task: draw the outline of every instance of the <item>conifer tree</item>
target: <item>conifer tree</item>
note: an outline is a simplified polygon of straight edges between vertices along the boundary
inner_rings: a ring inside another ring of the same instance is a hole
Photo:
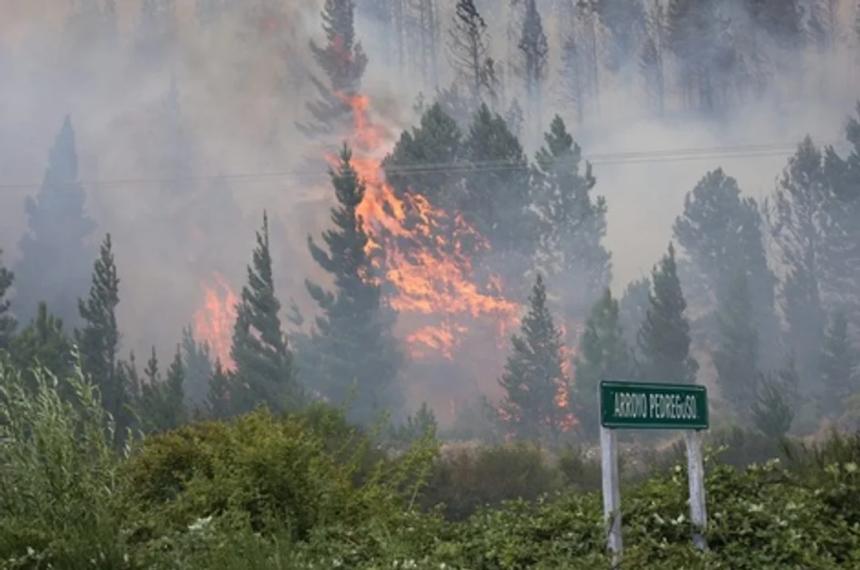
[[[71,122],[67,116],[50,152],[48,165],[43,182],[35,198],[28,198],[26,205],[28,228],[19,245],[22,256],[15,267],[16,285],[15,307],[18,317],[25,321],[35,317],[38,303],[44,300],[64,322],[73,325],[78,322],[77,299],[86,293],[89,279],[86,267],[92,255],[87,240],[95,226],[85,213],[85,193],[79,181],[75,137]]]
[[[604,380],[630,380],[635,378],[636,370],[630,349],[625,341],[620,320],[619,303],[612,296],[607,288],[602,298],[595,304],[587,321],[585,331],[580,340],[579,349],[575,362],[575,379],[570,401],[578,422],[580,432],[590,439],[594,439],[598,433],[599,411],[598,392],[599,383]]]
[[[233,379],[230,373],[225,371],[219,359],[216,359],[213,375],[209,381],[209,387],[206,406],[209,416],[215,419],[225,419],[235,414],[231,402],[232,381]]]
[[[662,116],[665,110],[666,76],[665,58],[668,38],[668,32],[664,7],[659,1],[655,0],[646,15],[645,34],[639,56],[639,65],[648,95],[657,114]]]
[[[596,3],[596,11],[601,23],[609,33],[610,37],[607,58],[607,67],[612,71],[617,72],[634,61],[635,50],[643,34],[646,23],[646,12],[641,0],[601,0]]]
[[[202,409],[205,405],[208,392],[208,384],[213,373],[213,369],[209,346],[205,343],[198,343],[195,339],[190,326],[183,329],[182,339],[181,343],[186,376],[185,383],[185,391],[186,403],[190,409]]]
[[[83,370],[93,384],[99,388],[103,405],[116,421],[118,437],[123,437],[125,430],[130,424],[128,409],[130,401],[127,387],[121,383],[116,371],[116,363],[119,341],[119,334],[115,312],[119,299],[119,280],[113,254],[110,234],[107,234],[100,248],[100,254],[94,265],[91,288],[88,298],[79,300],[79,312],[84,324],[80,330],[76,330],[75,337],[80,351]]]
[[[650,303],[649,299],[651,288],[650,277],[643,277],[628,284],[620,300],[620,320],[625,340],[635,355],[636,351],[638,332],[645,320]]]
[[[488,239],[494,251],[507,253],[518,252],[531,258],[535,250],[537,230],[537,218],[532,209],[527,160],[520,142],[510,130],[502,117],[492,112],[486,105],[482,105],[474,117],[464,144],[463,153],[465,159],[478,166],[467,173],[464,190],[461,194],[459,208],[482,236]],[[505,167],[491,169],[481,168],[480,164],[487,162]]]
[[[736,274],[734,286],[724,293],[719,300],[717,313],[719,336],[717,348],[713,354],[713,362],[717,371],[717,378],[722,397],[733,409],[742,410],[741,419],[745,419],[746,403],[753,401],[755,386],[759,373],[759,337],[755,327],[753,306],[746,273],[740,272]]]
[[[2,265],[2,249],[0,249],[0,350],[8,348],[10,342],[16,326],[16,320],[10,310],[11,303],[6,297],[8,290],[12,285],[14,280],[14,274]]]
[[[523,71],[529,108],[533,109],[531,121],[538,130],[541,126],[542,100],[542,85],[545,78],[548,62],[549,48],[547,39],[535,0],[526,0],[523,26],[518,46],[523,58]]]
[[[322,311],[312,335],[313,363],[309,365],[315,387],[331,401],[339,403],[351,401],[350,417],[365,424],[378,419],[378,414],[398,409],[402,396],[398,373],[402,357],[392,332],[395,314],[383,299],[376,268],[367,252],[368,236],[356,211],[365,194],[365,186],[351,164],[351,151],[344,145],[337,169],[330,173],[338,205],[330,211],[334,228],[323,233],[324,248],[319,246],[309,237],[308,244],[313,259],[333,278],[334,290],[329,292],[317,284],[306,281],[307,289]]]
[[[247,268],[248,282],[242,289],[240,301],[237,305],[237,317],[234,328],[231,351],[231,356],[236,365],[234,390],[230,395],[235,410],[248,411],[258,405],[265,405],[276,411],[294,408],[300,404],[300,396],[292,365],[292,355],[287,346],[287,341],[282,329],[279,314],[281,305],[275,294],[269,239],[268,217],[264,212],[262,230],[256,234],[257,245],[253,253],[252,264]]]
[[[500,407],[503,418],[519,437],[525,439],[548,439],[555,444],[563,428],[567,410],[559,405],[558,397],[560,392],[568,390],[570,381],[564,371],[562,332],[555,326],[547,304],[546,289],[542,278],[538,276],[529,299],[529,311],[522,321],[520,335],[512,336],[512,350],[508,357],[503,375],[498,382],[505,392]]]
[[[321,47],[311,40],[310,47],[313,57],[327,78],[327,84],[315,77],[311,78],[320,98],[306,105],[312,117],[312,123],[298,125],[301,130],[307,134],[316,134],[337,132],[338,127],[349,121],[350,106],[348,101],[359,92],[361,82],[368,60],[360,42],[356,38],[354,26],[354,12],[355,8],[353,0],[325,0],[322,16],[322,26],[325,36],[325,44]]]
[[[25,371],[38,363],[59,378],[66,378],[71,373],[73,364],[72,343],[63,329],[63,321],[50,313],[44,303],[40,303],[38,309],[37,316],[11,340],[9,351],[13,361],[18,368]]]
[[[162,378],[158,365],[157,355],[154,346],[144,374],[147,380],[142,386],[142,394],[139,411],[145,432],[152,432],[165,431],[179,426],[186,421],[186,413],[183,401],[184,397],[183,387],[185,374],[180,347],[178,346],[173,360],[167,372],[166,378]]]
[[[573,140],[561,118],[556,116],[545,138],[545,145],[536,155],[535,165],[532,169],[532,198],[540,217],[541,237],[540,249],[549,273],[566,286],[560,288],[564,297],[564,308],[567,314],[582,317],[608,285],[611,277],[610,255],[603,245],[607,227],[606,221],[607,207],[603,197],[594,198],[591,194],[596,182],[588,162],[583,165],[581,149]]]
[[[766,436],[776,440],[784,437],[791,427],[795,416],[798,378],[793,362],[790,362],[787,367],[776,373],[764,373],[759,375],[755,388],[755,398],[751,405],[751,414],[755,427]]]
[[[690,326],[684,314],[686,306],[678,274],[674,246],[670,243],[668,252],[652,272],[652,291],[649,295],[649,307],[644,321],[638,333],[638,342],[641,359],[641,371],[644,379],[654,382],[671,382],[694,383],[698,369],[698,363],[690,354]]]
[[[856,393],[858,389],[858,374],[860,374],[860,356],[853,345],[849,335],[848,322],[843,312],[835,312],[832,318],[824,339],[821,357],[822,388],[821,401],[821,408],[824,413],[831,416],[837,416],[843,412],[846,399]]]
[[[451,64],[461,79],[465,82],[469,89],[474,108],[481,102],[494,97],[497,79],[494,60],[489,56],[489,41],[487,24],[475,5],[474,0],[457,0],[455,11],[449,33],[448,45]]]
[[[749,318],[755,332],[762,341],[763,356],[774,356],[779,353],[778,347],[779,325],[775,310],[775,278],[768,265],[762,230],[762,217],[755,199],[742,197],[735,179],[726,175],[721,168],[707,174],[686,197],[684,213],[676,219],[674,226],[675,237],[686,252],[690,261],[689,270],[707,298],[698,299],[692,294],[687,298],[691,305],[709,308],[724,302],[735,294],[739,274],[744,274],[749,302]],[[777,364],[768,360],[767,365]]]

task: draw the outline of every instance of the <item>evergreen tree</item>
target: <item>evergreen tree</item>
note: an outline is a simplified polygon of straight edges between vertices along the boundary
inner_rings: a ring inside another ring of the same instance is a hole
[[[524,75],[528,105],[533,108],[532,121],[536,128],[540,128],[541,124],[542,102],[542,85],[545,78],[548,62],[549,48],[547,39],[535,0],[525,0],[525,15],[520,39],[518,47],[522,54]]]
[[[98,388],[105,408],[113,417],[117,426],[117,436],[122,438],[131,421],[128,411],[129,399],[127,387],[121,383],[116,371],[116,361],[119,342],[119,334],[115,312],[119,299],[119,280],[113,254],[110,234],[107,234],[100,248],[100,254],[94,265],[91,288],[88,298],[79,300],[79,308],[80,316],[84,323],[83,328],[75,331],[75,337],[80,351],[83,371]]]
[[[610,255],[603,245],[607,227],[606,221],[607,207],[603,197],[594,198],[591,194],[596,182],[591,171],[591,165],[586,162],[583,169],[581,150],[568,132],[562,119],[556,116],[545,138],[545,145],[536,155],[535,165],[532,169],[532,199],[540,217],[540,249],[549,273],[565,287],[559,287],[564,297],[563,304],[567,316],[582,317],[608,285],[611,277]]]
[[[751,413],[755,427],[766,436],[776,440],[785,436],[791,427],[795,416],[795,404],[797,397],[796,393],[798,380],[796,371],[792,363],[786,368],[776,374],[760,374],[755,389],[755,399],[751,406]]]
[[[307,289],[320,308],[322,315],[316,319],[316,329],[312,334],[313,359],[309,367],[316,388],[331,401],[340,403],[352,399],[350,417],[364,424],[373,421],[381,412],[398,409],[402,396],[398,373],[402,358],[392,332],[395,315],[383,300],[376,269],[367,251],[368,238],[357,209],[365,194],[365,186],[351,164],[351,151],[345,146],[340,155],[340,164],[330,174],[338,205],[330,211],[334,228],[323,233],[322,238],[326,248],[319,247],[310,236],[308,242],[311,256],[333,279],[334,291],[326,291],[320,285],[307,281]]]
[[[148,432],[157,432],[176,428],[186,421],[186,413],[183,401],[184,397],[183,385],[185,376],[180,347],[177,345],[177,351],[164,379],[160,374],[156,352],[154,347],[144,372],[146,379],[141,388],[141,397],[139,407],[139,412],[144,430]]]
[[[209,388],[207,398],[207,409],[209,416],[215,419],[225,419],[231,417],[234,413],[231,400],[231,394],[233,386],[233,379],[231,374],[223,368],[220,359],[216,359],[213,375],[209,381]]]
[[[85,265],[91,257],[91,250],[86,241],[95,227],[84,211],[85,193],[78,179],[78,166],[74,132],[68,116],[50,152],[48,165],[42,185],[35,198],[28,198],[26,204],[28,230],[19,243],[21,257],[15,268],[16,284],[16,312],[19,318],[28,320],[34,317],[39,302],[45,301],[65,323],[78,323],[76,298],[86,293],[89,279]]]
[[[231,356],[236,365],[236,382],[230,399],[235,410],[248,411],[257,405],[264,404],[277,411],[293,408],[300,404],[300,396],[293,369],[292,356],[283,333],[279,316],[281,305],[275,294],[269,241],[268,218],[264,212],[262,230],[256,234],[257,246],[253,253],[252,264],[247,268],[248,283],[242,290],[232,339]]]
[[[448,164],[453,165],[461,163],[462,134],[456,122],[443,109],[439,103],[435,103],[422,114],[419,126],[411,131],[404,131],[391,153],[383,162],[387,180],[398,193],[410,191],[423,196],[439,207],[452,207],[451,202],[456,185],[462,181],[462,173],[458,173],[454,167],[449,169],[429,168],[430,165]]]
[[[612,296],[607,288],[602,298],[595,304],[587,321],[585,331],[580,340],[579,350],[575,362],[575,378],[570,402],[577,418],[581,433],[591,440],[595,439],[598,432],[599,412],[598,391],[599,383],[604,380],[615,380],[619,381],[635,379],[636,370],[630,349],[624,339],[620,318],[619,303]]]
[[[639,55],[639,65],[648,95],[657,114],[663,116],[665,108],[666,78],[665,56],[668,38],[668,32],[664,7],[658,0],[654,0],[647,14],[646,21],[645,35]]]
[[[0,248],[0,350],[8,348],[10,342],[16,326],[16,321],[10,310],[11,303],[6,297],[8,289],[12,286],[14,279],[14,274],[2,265],[2,251]]]
[[[707,174],[686,197],[684,213],[675,220],[674,235],[689,257],[691,276],[702,286],[701,291],[707,297],[700,299],[687,295],[691,304],[707,308],[723,302],[734,294],[739,274],[743,272],[752,313],[748,316],[759,338],[763,340],[763,355],[772,357],[779,353],[776,341],[779,334],[779,325],[775,310],[775,278],[768,266],[762,231],[762,217],[756,201],[751,198],[742,198],[736,180],[725,175],[721,168]]]
[[[822,388],[821,401],[821,408],[824,413],[830,416],[838,416],[843,412],[846,400],[857,392],[860,357],[849,336],[848,323],[844,313],[836,312],[833,316],[825,335],[821,357]]]
[[[312,123],[299,125],[300,129],[307,134],[313,134],[337,132],[337,128],[349,122],[351,109],[348,101],[358,93],[368,60],[360,42],[356,40],[354,25],[354,0],[326,0],[322,14],[323,26],[326,42],[321,48],[312,40],[310,46],[313,57],[328,79],[327,84],[315,77],[310,78],[318,91],[319,99],[306,105],[312,117]]]
[[[834,281],[831,277],[834,271],[832,264],[828,264],[829,231],[832,226],[832,193],[824,172],[821,152],[807,136],[790,160],[774,197],[772,231],[786,273],[782,288],[782,307],[788,327],[788,347],[796,360],[799,375],[806,391],[817,391],[820,376],[819,363],[826,323],[823,297],[833,297],[827,286]]]
[[[474,117],[464,144],[463,156],[476,167],[466,173],[465,190],[461,191],[458,209],[480,234],[489,240],[493,251],[508,254],[518,252],[531,259],[535,250],[537,230],[537,218],[532,208],[527,159],[517,138],[510,130],[502,117],[490,111],[486,105],[482,105]],[[490,169],[480,166],[487,163],[500,166]]]
[[[736,276],[734,286],[720,298],[717,313],[719,336],[717,348],[713,354],[713,360],[717,373],[717,378],[723,399],[730,404],[732,409],[743,410],[741,419],[745,419],[745,404],[753,400],[759,367],[759,340],[754,321],[754,311],[746,274],[740,271]]]
[[[497,79],[494,60],[489,56],[489,42],[487,24],[479,12],[473,0],[457,0],[452,24],[449,33],[448,47],[452,66],[461,79],[466,83],[470,91],[472,102],[476,107],[479,103],[495,96],[496,83]]]
[[[629,283],[626,288],[620,300],[620,320],[625,340],[635,354],[638,332],[645,320],[650,303],[649,299],[651,287],[651,282],[647,276]]]
[[[213,369],[209,346],[205,343],[198,343],[195,339],[190,326],[183,329],[182,339],[181,343],[186,376],[185,387],[186,404],[191,409],[203,409],[207,398],[209,381],[213,374]]]
[[[72,343],[63,329],[63,324],[62,320],[49,313],[45,304],[40,302],[36,318],[17,335],[11,339],[9,350],[13,363],[21,370],[27,370],[38,364],[51,372],[58,378],[67,378],[71,372],[73,366]]]
[[[547,304],[546,289],[542,278],[538,276],[529,299],[529,311],[522,321],[520,335],[512,335],[512,350],[507,360],[504,373],[498,382],[505,392],[499,410],[508,426],[513,429],[517,436],[524,439],[548,439],[555,444],[563,428],[567,412],[559,403],[559,394],[568,391],[569,381],[564,371],[562,332],[555,326]]]
[[[610,70],[617,71],[634,62],[634,54],[639,41],[643,34],[646,23],[646,12],[641,0],[601,0],[596,3],[596,10],[601,23],[608,31],[610,35],[607,60],[607,65]]]
[[[686,305],[678,276],[674,246],[670,243],[668,252],[652,272],[652,291],[649,295],[649,308],[638,334],[638,342],[641,359],[641,371],[646,380],[654,382],[671,382],[694,383],[698,369],[698,363],[690,354],[690,326],[684,314]]]

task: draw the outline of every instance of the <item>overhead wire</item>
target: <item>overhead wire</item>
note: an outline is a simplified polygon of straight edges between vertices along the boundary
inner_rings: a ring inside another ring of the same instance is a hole
[[[797,149],[796,144],[784,143],[760,143],[714,147],[698,147],[643,151],[612,152],[583,155],[583,159],[593,165],[614,165],[680,162],[700,160],[777,157],[790,155]],[[155,186],[173,183],[189,183],[212,182],[218,180],[241,183],[259,180],[283,178],[316,180],[326,172],[322,169],[314,171],[306,170],[290,170],[256,171],[177,177],[132,177],[98,180],[80,180],[80,185],[100,188],[124,186],[147,185]],[[442,173],[498,173],[526,170],[530,167],[526,160],[518,161],[503,160],[469,161],[462,162],[450,162],[407,164],[389,164],[384,166],[384,171],[388,174],[416,175]],[[30,190],[40,187],[40,183],[30,182],[0,183],[0,190]]]

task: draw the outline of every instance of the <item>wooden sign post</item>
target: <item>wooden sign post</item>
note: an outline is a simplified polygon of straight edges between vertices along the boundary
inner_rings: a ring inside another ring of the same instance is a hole
[[[690,504],[690,519],[693,526],[693,543],[700,549],[708,548],[704,536],[707,523],[703,462],[700,431],[709,428],[709,420],[706,387],[686,384],[656,384],[625,382],[600,382],[600,433],[603,501],[608,548],[612,555],[614,566],[620,562],[623,548],[616,429],[673,429],[684,430],[687,451]]]

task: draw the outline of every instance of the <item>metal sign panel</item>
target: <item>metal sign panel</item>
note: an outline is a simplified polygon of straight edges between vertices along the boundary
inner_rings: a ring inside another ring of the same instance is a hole
[[[601,425],[606,428],[617,429],[679,429],[694,430],[707,429],[709,425],[707,391],[704,386],[685,384],[673,384],[603,381],[600,385],[600,403]]]

